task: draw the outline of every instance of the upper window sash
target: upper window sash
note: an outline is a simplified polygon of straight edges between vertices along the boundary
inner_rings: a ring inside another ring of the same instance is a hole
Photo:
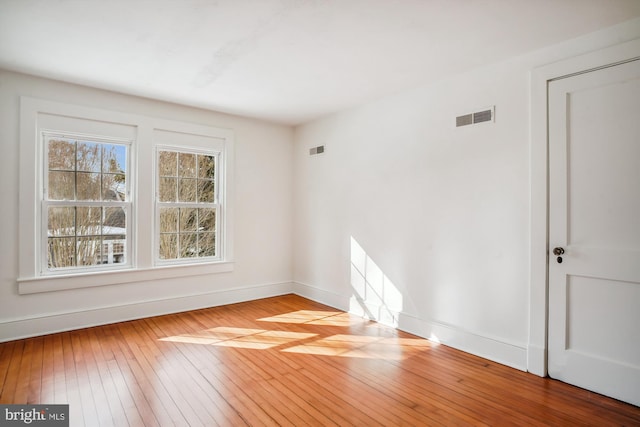
[[[210,150],[200,150],[178,147],[165,147],[161,146],[157,148],[156,163],[156,202],[165,203],[219,204],[220,187],[219,182],[219,168],[221,152]]]
[[[118,139],[67,133],[54,133],[43,130],[42,135],[44,146],[43,166],[44,170],[43,198],[50,201],[57,200],[90,201],[129,201],[131,192],[130,153],[131,141]]]

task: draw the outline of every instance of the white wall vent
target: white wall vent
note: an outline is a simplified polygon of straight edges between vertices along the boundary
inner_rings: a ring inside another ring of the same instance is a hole
[[[487,122],[495,122],[495,106],[491,106],[493,107],[483,109],[456,117],[456,127],[458,127]]]
[[[465,115],[456,117],[456,127],[464,126],[469,125],[473,123],[473,114],[467,114]]]

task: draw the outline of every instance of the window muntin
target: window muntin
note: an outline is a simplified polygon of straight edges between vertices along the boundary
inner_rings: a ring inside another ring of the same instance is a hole
[[[43,272],[54,272],[122,267],[129,264],[130,232],[129,222],[131,207],[128,169],[129,141],[110,141],[71,135],[58,135],[43,133],[45,152],[45,181],[42,204],[44,252],[42,256]]]
[[[220,158],[220,153],[167,148],[159,148],[157,159],[157,190],[156,195],[158,234],[157,255],[158,263],[183,263],[221,260],[219,237],[219,224],[220,206],[217,188],[216,167]]]

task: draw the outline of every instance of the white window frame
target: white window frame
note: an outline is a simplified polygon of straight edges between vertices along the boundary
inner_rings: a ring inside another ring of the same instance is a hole
[[[41,275],[55,275],[79,273],[89,273],[93,271],[103,271],[132,268],[133,240],[132,224],[133,212],[133,203],[131,199],[132,191],[132,177],[134,173],[130,160],[131,156],[131,148],[133,141],[129,139],[106,137],[75,133],[54,131],[43,129],[40,133],[42,156],[42,176],[43,184],[41,202],[41,232],[39,245],[41,250],[39,259]],[[56,138],[81,140],[89,142],[123,145],[127,148],[126,162],[125,201],[109,201],[51,200],[48,196],[49,185],[48,178],[48,156],[49,140]],[[117,263],[70,267],[54,268],[48,268],[48,207],[122,207],[125,211],[126,222],[125,233],[126,238],[125,251],[125,263]]]
[[[232,130],[135,114],[100,109],[21,96],[20,101],[19,181],[18,268],[17,288],[19,294],[28,294],[142,282],[149,283],[166,279],[201,276],[234,271],[233,225],[234,213],[234,134]],[[131,141],[129,164],[130,188],[132,205],[129,220],[131,232],[127,237],[130,247],[127,267],[104,269],[84,269],[46,274],[42,271],[42,207],[45,152],[41,136],[43,130],[65,134],[97,136]],[[216,261],[160,265],[156,263],[155,221],[148,218],[154,218],[155,147],[162,144],[219,150],[222,154],[218,170],[218,185],[224,197],[220,202],[224,210],[220,226],[220,258]],[[180,141],[167,142],[166,135],[180,135]],[[189,143],[194,136],[208,143],[203,145]]]
[[[224,181],[224,153],[220,150],[211,150],[180,146],[158,145],[156,149],[155,162],[155,192],[155,219],[154,236],[155,264],[160,266],[193,264],[217,262],[224,260],[224,229],[221,225],[225,223],[225,210],[222,201],[225,201],[224,186],[219,184]],[[216,215],[215,238],[215,256],[209,257],[198,257],[167,259],[160,258],[160,208],[215,208]],[[210,203],[188,202],[160,202],[160,176],[158,168],[161,151],[190,154],[213,156],[215,160],[214,191],[214,201]]]

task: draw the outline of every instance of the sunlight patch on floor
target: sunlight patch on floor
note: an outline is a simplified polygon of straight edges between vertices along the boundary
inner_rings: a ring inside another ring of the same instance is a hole
[[[427,340],[406,338],[387,338],[370,336],[348,335],[336,335],[325,338],[287,348],[282,350],[282,352],[307,354],[337,356],[342,357],[392,360],[402,360],[430,348],[431,344]]]
[[[317,336],[317,334],[310,333],[283,331],[273,331],[261,329],[254,329],[227,327],[218,327],[199,332],[194,334],[186,334],[159,339],[163,341],[208,345],[227,347],[243,348],[266,349]]]
[[[266,322],[298,324],[320,326],[336,326],[349,328],[356,325],[364,326],[365,330],[371,331],[372,335],[351,334],[347,333],[321,337],[317,333],[222,326],[191,333],[161,338],[160,341],[244,349],[265,350],[279,347],[281,352],[296,354],[305,354],[367,359],[402,360],[437,345],[424,339],[389,336],[389,327],[345,312],[332,311],[300,310],[292,312],[258,319],[256,320]]]
[[[259,319],[259,321],[283,323],[301,324],[322,325],[347,326],[358,324],[363,322],[363,319],[359,317],[353,316],[347,313],[336,311],[321,311],[301,310],[293,312]]]

